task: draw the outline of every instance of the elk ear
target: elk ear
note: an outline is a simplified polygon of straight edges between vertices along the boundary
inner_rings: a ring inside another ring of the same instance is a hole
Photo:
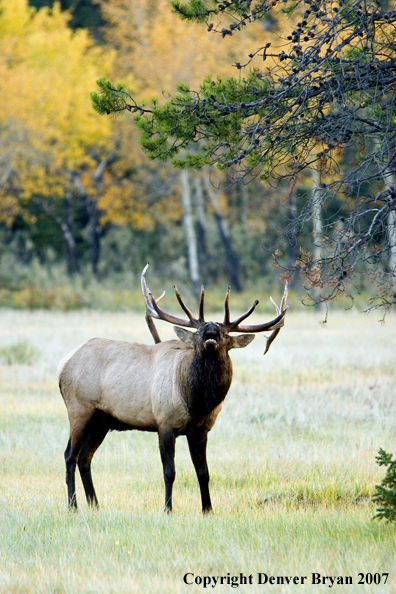
[[[173,326],[173,328],[176,334],[180,340],[186,343],[190,344],[194,346],[195,343],[194,340],[195,335],[191,332],[183,328],[175,326]]]
[[[230,349],[235,348],[243,348],[247,346],[252,342],[256,335],[252,334],[244,334],[234,337],[230,337],[231,341],[231,345],[229,347]]]

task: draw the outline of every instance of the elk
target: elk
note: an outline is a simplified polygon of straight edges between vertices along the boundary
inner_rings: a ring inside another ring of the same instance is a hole
[[[183,319],[167,313],[157,305],[164,294],[156,300],[148,289],[145,278],[147,265],[141,276],[143,294],[146,306],[146,320],[156,344],[151,345],[99,338],[90,339],[67,355],[60,363],[58,369],[59,387],[66,406],[70,425],[70,437],[65,451],[66,477],[69,509],[77,509],[75,486],[75,470],[78,465],[88,505],[98,507],[98,502],[91,475],[92,458],[109,430],[138,430],[158,432],[165,487],[165,511],[172,512],[172,489],[175,478],[175,439],[182,434],[186,436],[200,488],[203,513],[211,512],[212,508],[209,490],[209,473],[206,459],[207,435],[214,425],[232,381],[232,364],[229,355],[229,349],[246,347],[254,338],[256,332],[273,331],[267,341],[265,353],[283,326],[286,312],[287,283],[280,308],[271,300],[278,316],[270,322],[256,325],[246,325],[242,323],[254,311],[258,301],[242,316],[230,322],[229,298],[230,287],[226,294],[224,319],[222,323],[206,322],[204,316],[204,290],[202,286],[199,308],[199,317],[195,318],[183,301],[175,286],[176,297],[188,319]],[[172,323],[179,340],[161,341],[152,318]],[[237,336],[230,336],[233,332],[244,333]]]

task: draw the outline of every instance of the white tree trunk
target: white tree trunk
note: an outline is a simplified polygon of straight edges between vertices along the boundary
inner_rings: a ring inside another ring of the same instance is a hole
[[[314,240],[313,257],[315,262],[319,262],[322,256],[321,251],[321,243],[323,231],[322,226],[322,216],[320,200],[319,201],[320,192],[317,190],[320,182],[319,170],[315,169],[312,172],[313,192],[314,196],[312,217],[313,219],[313,230]],[[320,293],[318,289],[314,290],[315,299],[320,299]],[[320,308],[322,304],[317,302],[316,307]]]
[[[393,298],[396,298],[396,213],[394,209],[389,212],[387,223],[387,231],[389,250],[389,259],[388,263],[390,272],[392,276],[392,292]],[[387,171],[386,178],[386,182],[388,187],[393,188],[395,187],[395,178],[393,174]]]
[[[389,268],[391,273],[393,277],[392,281],[393,287],[393,296],[396,297],[396,211],[392,210],[388,216],[387,227],[389,246]],[[393,178],[391,182],[394,182]]]
[[[197,249],[197,243],[193,220],[189,176],[187,170],[181,170],[180,174],[181,192],[181,198],[183,210],[183,220],[185,229],[188,252],[188,259],[190,279],[193,287],[193,292],[197,299],[199,298],[199,269]]]
[[[388,220],[388,232],[390,249],[390,253],[389,266],[391,270],[395,277],[395,281],[394,285],[396,289],[396,213],[394,210],[389,213]]]
[[[312,173],[313,189],[314,194],[313,215],[314,246],[313,253],[315,262],[321,259],[321,250],[320,243],[322,236],[322,224],[321,207],[319,199],[319,192],[316,191],[320,183],[319,178],[319,173],[317,169],[314,169]]]

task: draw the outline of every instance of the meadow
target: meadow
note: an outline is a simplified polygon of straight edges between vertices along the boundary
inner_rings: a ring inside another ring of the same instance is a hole
[[[68,312],[1,309],[0,354],[0,592],[10,594],[77,594],[182,593],[203,591],[228,592],[238,590],[230,582],[206,587],[194,581],[197,576],[252,576],[252,583],[238,586],[245,592],[327,592],[331,583],[312,584],[312,572],[324,576],[351,576],[352,584],[331,586],[336,592],[396,593],[396,526],[374,521],[375,505],[369,500],[385,471],[374,463],[379,446],[396,454],[395,353],[396,349],[395,314],[389,315],[382,326],[375,312],[368,316],[352,311],[331,311],[327,324],[320,324],[324,314],[295,307],[288,313],[286,325],[264,358],[265,339],[259,335],[248,348],[231,352],[235,378],[215,427],[209,436],[208,456],[214,513],[205,517],[201,515],[199,489],[184,437],[176,442],[176,474],[173,515],[163,514],[163,479],[156,435],[138,432],[110,433],[98,451],[93,462],[93,477],[101,507],[97,512],[87,508],[79,476],[77,482],[78,513],[67,512],[63,454],[68,438],[67,414],[55,380],[58,361],[76,345],[93,336],[151,342],[142,313],[80,311]],[[308,576],[304,584],[258,584],[258,573],[274,576]],[[162,339],[174,337],[171,326],[160,324]],[[377,573],[382,583],[366,584]]]

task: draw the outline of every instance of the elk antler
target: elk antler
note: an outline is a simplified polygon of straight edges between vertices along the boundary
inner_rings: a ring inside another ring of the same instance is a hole
[[[145,317],[147,325],[154,340],[155,344],[162,342],[159,335],[156,327],[152,319],[154,313],[150,304],[149,297],[151,294],[148,289],[145,279],[145,274],[149,265],[147,264],[142,273],[141,278],[141,285],[146,307]],[[157,303],[165,296],[165,290],[161,295],[156,301]]]
[[[286,281],[280,308],[275,304],[271,296],[270,299],[275,308],[277,314],[277,317],[271,321],[266,323],[255,325],[244,325],[240,323],[249,316],[254,310],[258,303],[257,299],[248,311],[233,322],[229,322],[229,298],[230,288],[227,292],[225,302],[225,313],[224,324],[227,328],[228,332],[232,332],[255,333],[270,330],[272,331],[271,335],[267,338],[266,348],[264,354],[268,352],[270,346],[284,325],[284,318],[288,309],[286,304],[288,293],[288,285]]]
[[[281,303],[280,310],[272,298],[271,296],[270,299],[278,315],[281,315],[284,310],[285,314],[289,306],[286,307],[285,308],[288,294],[288,285],[286,280],[284,292]],[[264,352],[264,356],[268,351],[270,346],[275,339],[279,333],[281,328],[284,324],[284,318],[283,316],[281,326],[278,326],[271,334],[267,339],[266,348]]]
[[[141,274],[141,282],[142,290],[146,306],[146,321],[156,344],[162,341],[160,338],[152,318],[163,320],[179,326],[191,328],[198,328],[205,323],[204,314],[204,286],[201,287],[201,292],[199,308],[199,316],[198,320],[184,303],[176,286],[174,287],[176,296],[180,305],[188,317],[187,321],[167,313],[160,308],[158,303],[165,294],[165,292],[157,299],[155,299],[147,286],[145,276],[148,267],[148,263]],[[288,286],[286,281],[280,308],[275,304],[271,296],[271,301],[275,308],[277,317],[271,321],[266,323],[255,325],[244,325],[240,323],[251,315],[259,302],[256,300],[249,310],[232,322],[230,322],[230,313],[229,304],[230,286],[228,289],[225,299],[225,310],[224,321],[221,326],[228,332],[256,333],[269,330],[273,332],[267,339],[265,354],[267,353],[272,343],[275,339],[284,323],[284,318],[288,308],[286,304],[288,292]]]
[[[146,283],[145,276],[148,267],[148,263],[141,274],[141,282],[142,290],[146,306],[146,321],[148,317],[163,320],[182,327],[198,328],[204,321],[204,290],[202,286],[201,291],[201,295],[199,309],[199,319],[195,318],[191,311],[187,307],[184,303],[178,291],[176,286],[174,287],[176,296],[182,308],[188,316],[189,320],[184,320],[182,319],[167,313],[158,306],[158,302],[165,294],[164,292],[159,299],[155,300]],[[152,326],[148,325],[151,333],[153,326],[159,339],[158,333],[155,328],[154,324],[151,319]]]

